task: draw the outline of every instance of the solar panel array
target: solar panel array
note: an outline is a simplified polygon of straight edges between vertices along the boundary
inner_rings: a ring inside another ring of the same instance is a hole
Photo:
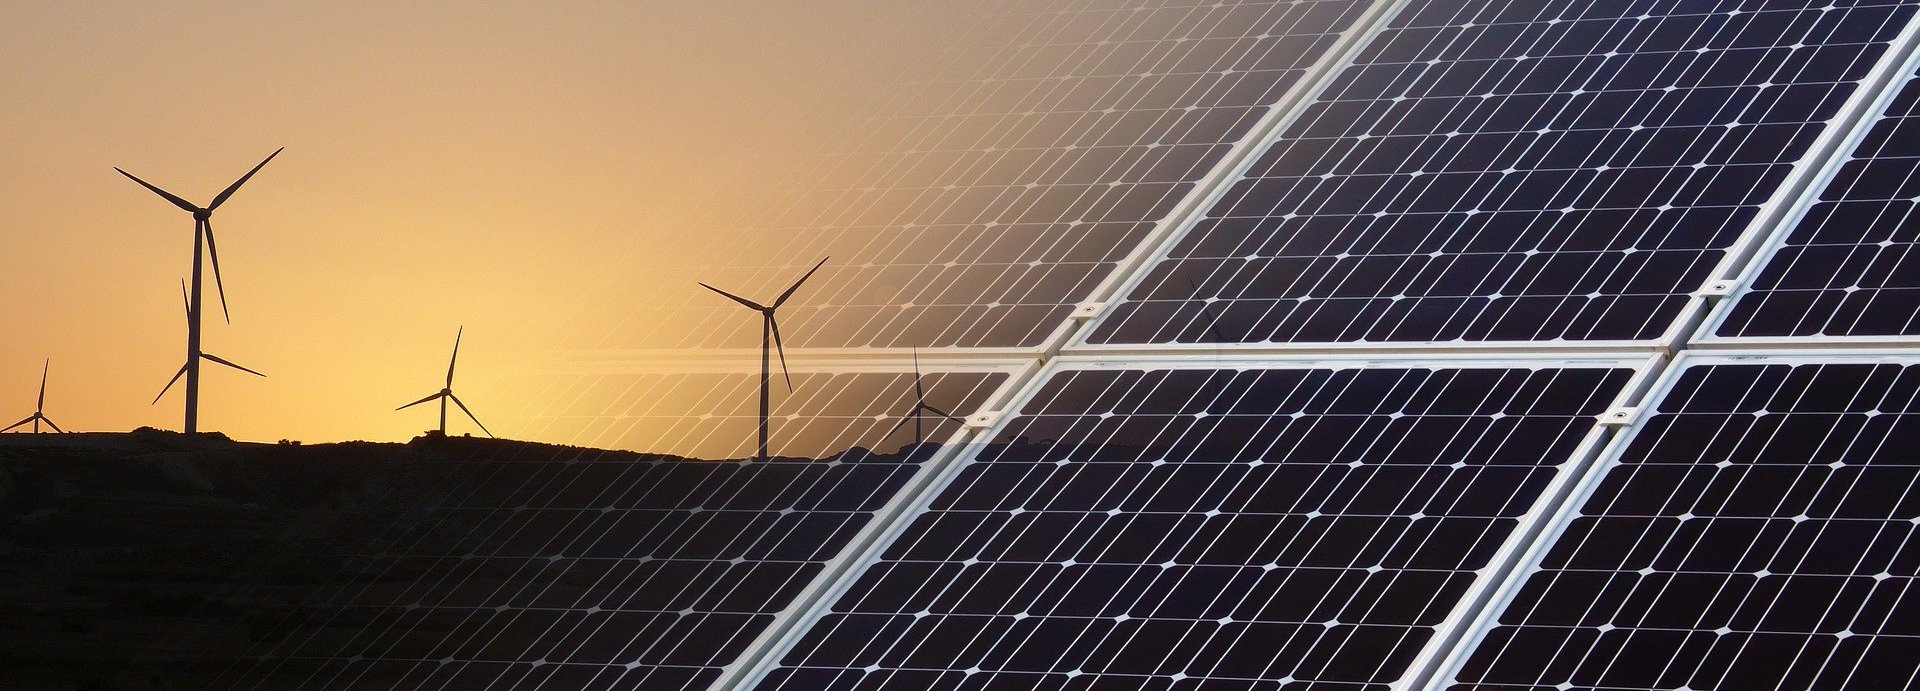
[[[1088,338],[1091,343],[1537,341],[1630,341],[1660,338],[1760,209],[1913,13],[1901,2],[1514,2],[1480,0],[1411,5],[1307,108]]]
[[[1867,364],[1816,336],[1793,365],[1663,357],[1691,347],[1705,282],[1740,273],[1751,250],[1787,232],[1722,336],[1904,333],[1901,278],[1912,163],[1904,128],[1916,95],[1900,95],[1815,204],[1797,198],[1914,52],[1916,2],[1783,0],[1131,2],[1002,0],[970,12],[792,183],[729,206],[705,264],[659,268],[687,291],[634,308],[603,346],[526,406],[540,437],[716,459],[753,451],[758,358],[697,349],[750,346],[758,318],[692,284],[701,279],[753,299],[772,298],[822,256],[834,256],[779,315],[796,375],[772,375],[775,462],[751,463],[556,455],[422,469],[412,514],[370,515],[324,597],[305,604],[232,675],[234,689],[290,679],[292,688],[1157,689],[1164,691],[1609,688],[1900,687],[1920,621],[1911,606],[1914,467],[1898,456],[1919,383],[1908,362]],[[979,418],[985,430],[939,422],[927,438],[965,443],[947,452],[878,457],[910,441],[897,417],[913,407],[910,346],[936,348],[925,382],[939,408]],[[1371,347],[1366,358],[1334,363],[1279,346]],[[1445,359],[1432,343],[1473,344],[1483,355]],[[1811,206],[1792,231],[1774,227],[1779,209]],[[651,348],[699,356],[634,365]]]
[[[809,631],[759,689],[917,689],[1245,688],[1259,680],[1335,684],[1321,688],[1357,688],[1396,680],[1580,444],[1632,375],[1629,367],[1518,369],[1388,366],[1311,368],[1061,370],[1004,428],[1002,443],[983,450]]]
[[[1920,435],[1920,369],[1911,353],[1902,358],[1808,359],[1786,362],[1705,361],[1682,368],[1653,413],[1637,430],[1461,670],[1453,689],[1605,688],[1610,689],[1899,689],[1920,684],[1920,601],[1913,598],[1920,556],[1920,462],[1911,454]]]
[[[914,446],[910,424],[885,452],[869,452],[849,439],[879,439],[911,410],[912,401],[876,395],[814,403],[815,417],[785,416],[776,433],[794,438],[787,446],[834,444],[840,452],[757,461],[724,461],[558,447],[497,449],[480,440],[450,440],[451,448],[421,447],[416,465],[383,470],[363,499],[327,522],[318,541],[290,539],[288,553],[266,557],[268,571],[319,578],[274,583],[281,596],[250,595],[269,603],[244,632],[217,632],[205,646],[225,650],[237,636],[251,641],[221,671],[181,675],[195,688],[278,689],[400,688],[703,689],[807,587],[902,489],[913,483],[935,451]],[[993,399],[1006,373],[945,372],[925,376],[929,400],[948,410],[970,411]],[[666,426],[700,449],[714,436],[751,440],[751,412],[744,430],[729,407],[716,415],[680,413]],[[796,377],[820,389],[854,392],[912,391],[911,374],[868,372]],[[718,384],[728,406],[757,374],[696,375],[698,384]],[[957,425],[929,419],[928,439],[944,439]]]
[[[1920,80],[1909,79],[1802,219],[1788,232],[1715,331],[1721,337],[1895,336],[1920,334],[1920,271],[1910,256],[1920,237],[1920,223],[1915,220],[1915,208],[1920,205],[1920,115]]]
[[[1147,4],[1081,0],[988,2],[962,18],[910,69],[866,91],[888,95],[865,116],[838,124],[838,137],[785,186],[723,204],[721,218],[688,222],[712,225],[712,241],[684,267],[663,269],[691,291],[700,279],[753,298],[775,295],[819,257],[834,258],[782,317],[789,345],[808,347],[1038,346],[1249,131],[1368,5],[1354,0]],[[621,310],[636,315],[606,341],[622,348],[746,347],[759,326],[730,303],[696,292],[679,292]]]

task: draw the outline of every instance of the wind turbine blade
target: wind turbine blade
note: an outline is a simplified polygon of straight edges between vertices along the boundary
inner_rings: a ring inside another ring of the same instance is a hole
[[[36,419],[36,416],[30,416],[20,421],[5,428],[0,428],[0,433],[4,433],[31,423]]]
[[[897,433],[909,422],[914,418],[910,415],[901,418],[899,422],[888,431],[880,440],[883,441],[890,438]]]
[[[495,436],[474,415],[455,395],[448,394],[448,398],[454,402],[472,421],[491,437]]]
[[[417,405],[435,400],[445,394],[440,393],[436,393],[426,397],[399,407],[395,409],[396,411],[405,409]]]
[[[453,380],[455,365],[457,358],[458,350],[463,333],[463,325],[457,329],[456,337],[456,341],[453,348],[446,377],[446,387],[450,388]]]
[[[825,257],[784,292],[774,301],[773,306],[776,309],[787,301],[788,298],[796,292],[798,288],[820,268],[831,257]]]
[[[49,419],[43,416],[39,416],[39,419],[50,427],[52,427],[56,432],[64,434],[66,432]]]
[[[757,311],[766,311],[765,307],[752,301],[724,291],[704,283],[699,283],[699,285]]]
[[[214,235],[209,221],[202,221],[203,227],[206,234],[207,247],[224,318],[230,324],[230,315],[224,293],[224,288]]]
[[[267,376],[259,372],[226,360],[214,355],[202,352],[200,357],[225,366],[262,377]]]
[[[919,407],[938,416],[952,421],[958,423],[964,424],[966,420],[953,415],[933,406],[924,404]]]
[[[48,370],[50,366],[50,358],[43,363],[43,376],[36,405],[36,414],[44,409],[44,403]]]
[[[790,392],[793,390],[790,374],[784,355],[784,350],[778,323],[773,314],[768,313],[765,318],[771,328],[775,348],[779,356],[785,380]]]
[[[150,403],[150,405],[156,404],[159,399],[169,390],[171,386],[175,383],[187,372],[188,364],[183,364],[182,366]]]
[[[179,197],[116,167],[116,171],[176,205],[180,208],[192,213],[197,213],[201,209]]]
[[[249,179],[282,151],[284,146],[271,154],[264,160],[241,177],[224,190],[211,201],[208,207],[209,212],[216,209],[242,186]]]
[[[193,315],[191,303],[185,279],[181,279],[181,288],[183,300],[183,307],[187,320],[191,325]]]

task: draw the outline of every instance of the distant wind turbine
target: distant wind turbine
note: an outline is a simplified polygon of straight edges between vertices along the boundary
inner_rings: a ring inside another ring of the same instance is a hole
[[[447,402],[451,401],[456,405],[478,426],[490,437],[494,436],[454,394],[451,389],[460,341],[463,334],[463,326],[457,330],[455,343],[447,372],[444,388],[438,392],[411,403],[401,406],[395,410],[401,410],[438,399],[440,403],[439,408],[439,422],[438,433],[444,437],[446,433]]]
[[[185,363],[154,398],[150,405],[156,404],[172,386],[184,375],[188,377],[189,385],[188,391],[190,397],[193,391],[192,387],[197,369],[197,360],[203,359],[261,377],[266,377],[261,373],[209,353],[201,352],[198,348],[198,338],[190,340],[192,348]],[[182,285],[183,303],[186,309],[187,319],[190,329],[197,321],[193,304],[187,293],[187,289],[183,279]],[[193,412],[189,406],[189,429],[192,429]]]
[[[701,286],[735,301],[762,314],[763,328],[759,407],[758,460],[766,460],[769,456],[768,425],[769,411],[770,358],[773,351],[778,350],[784,376],[790,392],[792,388],[791,376],[788,371],[776,315],[776,310],[787,301],[807,279],[811,277],[830,257],[823,259],[779,296],[769,307],[719,289],[702,282]]]
[[[43,422],[57,432],[65,432],[43,414],[48,369],[50,365],[50,359],[43,363],[43,374],[35,411],[32,415],[4,429],[0,429],[0,434],[33,423],[32,432],[36,434],[40,433],[40,424]]]
[[[915,405],[882,439],[890,438],[910,421],[914,424],[916,447],[924,441],[922,425],[923,413],[930,413],[947,420],[964,424],[964,420],[927,403],[917,357],[917,348],[914,352],[914,381]]]
[[[191,434],[197,432],[197,409],[199,400],[200,344],[201,340],[202,244],[211,262],[224,316],[230,322],[210,219],[212,212],[229,199],[241,186],[285,148],[277,150],[222,191],[205,207],[200,207],[116,167],[116,171],[193,215],[195,222],[194,253],[191,272],[191,289],[188,300],[187,360],[181,372],[186,376],[184,432]],[[203,356],[210,360],[244,370],[236,365],[210,356]]]

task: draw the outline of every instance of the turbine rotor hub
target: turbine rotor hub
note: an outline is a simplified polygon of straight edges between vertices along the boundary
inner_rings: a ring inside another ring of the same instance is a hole
[[[209,220],[211,215],[211,210],[202,208],[194,211],[193,216],[196,220],[203,221]]]

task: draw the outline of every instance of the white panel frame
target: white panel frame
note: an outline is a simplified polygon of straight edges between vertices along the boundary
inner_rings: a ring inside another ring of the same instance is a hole
[[[1889,82],[1898,83],[1898,66],[1920,57],[1915,48],[1920,39],[1920,13],[1915,13],[1832,118],[1749,223],[1661,335],[1647,340],[1541,341],[1423,341],[1190,344],[1095,344],[1086,339],[1116,312],[1118,306],[1201,220],[1210,207],[1201,207],[1156,246],[1153,256],[1139,265],[1118,290],[1104,297],[1099,314],[1063,346],[1063,353],[1124,355],[1186,351],[1268,354],[1356,352],[1381,353],[1414,350],[1437,352],[1511,351],[1541,354],[1590,351],[1603,353],[1674,352],[1689,342],[1710,312],[1721,316],[1733,298],[1722,299],[1710,294],[1712,285],[1755,270],[1751,264],[1758,244],[1779,235],[1805,212],[1805,198],[1816,195],[1858,139],[1897,89],[1889,89]],[[1253,155],[1235,174],[1236,181],[1264,151],[1281,142],[1285,127],[1270,130]],[[1385,25],[1373,29],[1376,36]],[[1340,68],[1351,66],[1350,58]]]
[[[877,511],[836,556],[824,563],[820,571],[742,652],[722,668],[721,676],[708,688],[717,690],[751,687],[798,640],[816,617],[806,616],[831,604],[860,572],[871,557],[901,531],[914,507],[923,505],[942,487],[960,458],[970,456],[987,430],[971,425],[962,425],[938,441],[942,446],[924,462],[901,489]],[[1004,409],[1010,399],[1022,394],[1038,365],[1027,361],[982,368],[978,362],[921,360],[921,372],[998,372],[1010,375],[982,405],[978,411],[969,411],[968,417]],[[821,370],[835,372],[912,372],[912,361],[887,363],[862,363]],[[723,371],[738,371],[736,362],[727,362]],[[847,369],[854,365],[865,369]]]
[[[1881,59],[1831,121],[1808,155],[1818,164],[1799,169],[1779,189],[1749,233],[1738,242],[1703,288],[1703,292],[1727,292],[1724,297],[1713,297],[1714,306],[1701,323],[1690,328],[1689,346],[1703,349],[1793,347],[1803,344],[1813,347],[1854,346],[1867,347],[1920,346],[1920,336],[1720,337],[1716,333],[1729,316],[1734,304],[1749,294],[1752,282],[1785,245],[1787,237],[1799,225],[1855,151],[1913,75],[1920,70],[1920,11],[1916,11]],[[1732,288],[1728,291],[1711,291],[1715,283]]]
[[[1487,598],[1480,608],[1454,632],[1454,641],[1434,662],[1427,676],[1397,690],[1412,691],[1441,691],[1458,682],[1455,678],[1468,659],[1476,651],[1529,578],[1538,572],[1544,559],[1610,471],[1619,466],[1622,455],[1638,435],[1645,417],[1654,413],[1689,367],[1712,365],[1897,364],[1906,365],[1920,364],[1920,351],[1887,349],[1876,352],[1846,352],[1812,353],[1791,349],[1759,349],[1746,351],[1706,352],[1683,352],[1661,372],[1639,401],[1640,416],[1610,441],[1594,460],[1577,474],[1567,494],[1541,524],[1539,532],[1497,583],[1489,583]]]
[[[753,661],[750,668],[735,670],[712,688],[721,691],[744,691],[759,683],[851,587],[857,576],[879,561],[882,554],[978,454],[988,441],[998,437],[1047,382],[1065,372],[1167,369],[1194,370],[1310,370],[1399,368],[1484,369],[1537,368],[1632,369],[1634,373],[1610,408],[1637,401],[1657,373],[1665,356],[1651,355],[1563,354],[1557,357],[1517,358],[1510,354],[1478,353],[1450,357],[1404,353],[1378,356],[1327,358],[1227,358],[1176,354],[1128,359],[1099,356],[1061,356],[1037,370],[1030,384],[1006,400],[997,419],[952,456],[939,459],[938,477],[910,493],[903,492],[882,536],[866,544],[865,552],[825,589],[819,578],[809,590],[809,609],[782,614],[792,635],[773,641],[761,641],[740,659]],[[1484,607],[1505,573],[1540,532],[1539,524],[1557,510],[1571,486],[1614,430],[1597,420],[1547,488],[1487,565],[1477,573],[1474,583],[1409,668],[1409,673],[1395,688],[1409,688],[1408,680],[1430,676],[1429,667],[1460,638],[1453,632]]]

